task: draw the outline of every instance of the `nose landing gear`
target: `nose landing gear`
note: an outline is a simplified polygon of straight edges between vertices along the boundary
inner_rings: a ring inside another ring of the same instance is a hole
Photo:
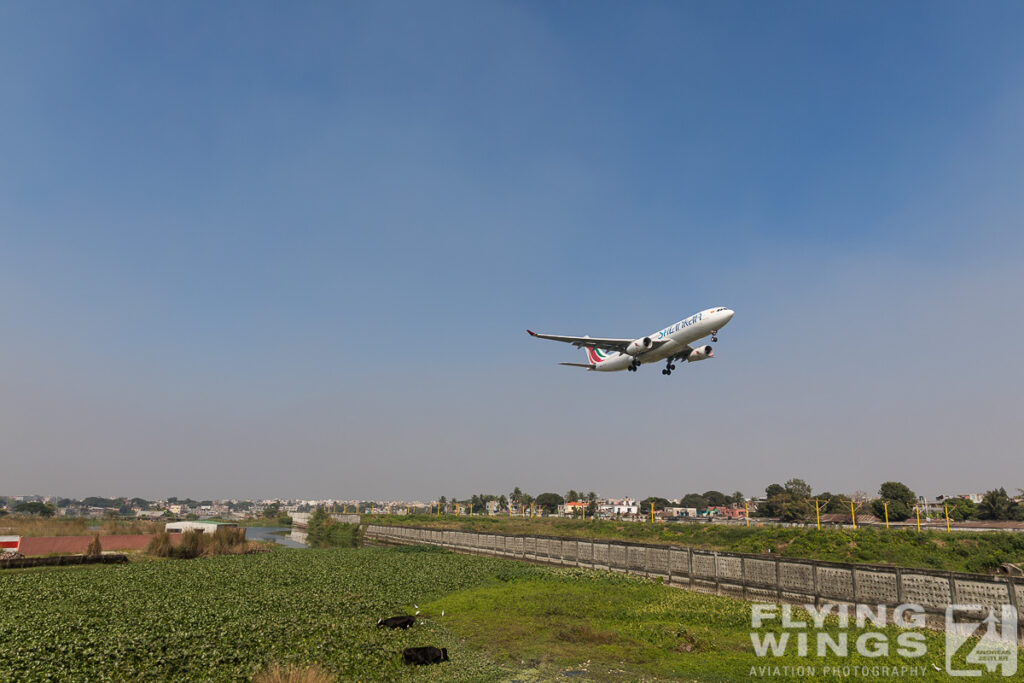
[[[712,334],[711,341],[715,343],[719,342],[718,341],[717,334],[717,330],[712,330],[711,333]]]

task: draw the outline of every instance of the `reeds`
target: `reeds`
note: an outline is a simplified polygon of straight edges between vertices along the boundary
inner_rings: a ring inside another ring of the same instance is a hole
[[[134,519],[125,521],[113,520],[107,520],[103,521],[101,528],[103,534],[108,535],[149,534],[164,530],[165,523],[161,521]]]
[[[170,557],[173,549],[169,533],[165,531],[158,531],[148,545],[145,552],[150,555],[163,558]]]
[[[92,525],[99,522],[101,535],[141,534],[156,533],[164,528],[164,521],[138,520],[93,520],[82,518],[48,518],[32,517],[13,514],[0,518],[0,533],[32,537],[55,536],[75,536],[88,534]]]
[[[247,545],[244,529],[236,527],[220,527],[212,534],[208,534],[201,530],[190,530],[181,534],[180,542],[175,546],[170,535],[167,531],[159,531],[150,542],[146,550],[147,554],[159,557],[173,557],[181,559],[190,559],[205,556],[246,553]]]
[[[70,536],[85,535],[88,530],[88,520],[80,518],[71,518],[67,519],[30,517],[13,514],[0,518],[0,533],[31,537],[54,536]]]

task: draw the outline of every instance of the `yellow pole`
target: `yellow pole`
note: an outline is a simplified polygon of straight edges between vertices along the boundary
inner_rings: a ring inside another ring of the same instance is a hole
[[[533,518],[534,516],[534,504],[535,503],[531,502],[531,510],[530,517]]]
[[[887,502],[888,501],[884,502],[884,506],[885,518],[886,528],[889,529],[889,520],[887,510]]]
[[[816,518],[817,528],[820,532],[820,509],[819,500],[815,498],[816,510]]]
[[[920,515],[919,506],[915,505],[916,516],[917,522],[917,529],[920,533]]]
[[[950,522],[948,512],[948,506],[944,504],[945,517],[946,519],[947,532],[950,532]]]
[[[749,527],[749,507],[747,502],[745,500],[745,514],[746,526]]]
[[[851,509],[851,517],[854,531],[855,529],[856,531],[856,523],[854,507],[854,503],[851,499],[850,505]]]
[[[469,511],[469,515],[472,516],[472,503],[470,503]]]
[[[650,505],[651,522],[653,523],[654,521],[654,512],[653,501]]]

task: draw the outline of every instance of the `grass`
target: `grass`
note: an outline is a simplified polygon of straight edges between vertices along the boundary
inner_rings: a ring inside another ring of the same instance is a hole
[[[467,517],[416,515],[398,517],[381,515],[363,519],[369,523],[469,530],[488,533],[527,534],[618,540],[656,544],[670,544],[713,550],[748,553],[771,553],[783,556],[839,562],[886,564],[951,571],[989,573],[1005,562],[1024,563],[1024,533],[1000,532],[952,532],[897,530],[871,527],[856,529],[816,529],[768,526],[763,527],[707,524],[649,523],[551,518]]]
[[[253,679],[253,683],[331,683],[335,680],[334,676],[317,666],[282,666],[278,664],[274,664],[265,672],[256,675]]]
[[[0,679],[83,681],[121,680],[306,681],[343,680],[532,681],[578,676],[591,680],[746,680],[757,666],[923,666],[919,680],[949,680],[931,667],[944,668],[942,634],[926,632],[927,655],[918,658],[810,656],[757,657],[750,640],[751,604],[728,598],[687,592],[642,578],[587,570],[546,568],[507,560],[460,555],[422,546],[321,550],[278,549],[268,554],[218,557],[185,562],[153,562],[0,573]],[[401,648],[424,645],[447,647],[452,661],[427,668],[402,665]],[[412,612],[421,610],[420,622],[407,632],[377,629],[377,618]],[[851,629],[850,640],[870,630],[895,640],[899,632],[892,629]],[[758,632],[782,633],[777,620]],[[824,630],[837,638],[839,627],[833,620]]]
[[[944,671],[944,637],[936,632],[919,630],[927,649],[923,657],[901,657],[896,652],[897,639],[903,632],[894,627],[849,629],[849,643],[868,631],[881,634],[891,645],[891,655],[876,658],[859,654],[852,645],[848,656],[816,656],[816,631],[809,632],[810,657],[800,657],[791,645],[783,657],[757,657],[751,641],[751,604],[729,598],[686,592],[634,577],[589,571],[556,569],[500,587],[488,586],[467,590],[421,606],[431,614],[446,610],[446,627],[505,667],[533,673],[539,681],[576,672],[595,680],[674,680],[729,681],[746,680],[757,667],[853,667],[858,666],[923,667],[915,680],[949,680]],[[828,619],[822,631],[838,641],[841,631],[837,619]],[[777,622],[757,630],[759,635],[784,633]],[[800,610],[795,610],[794,619],[808,619]]]

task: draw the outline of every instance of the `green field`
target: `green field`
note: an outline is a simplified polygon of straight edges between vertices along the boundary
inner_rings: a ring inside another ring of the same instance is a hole
[[[1000,532],[947,532],[906,530],[890,530],[874,527],[851,529],[818,529],[769,526],[757,527],[752,520],[750,527],[731,525],[626,522],[583,520],[565,518],[441,517],[426,515],[396,516],[363,516],[366,523],[458,529],[489,533],[548,535],[552,536],[609,539],[658,544],[669,544],[713,550],[747,553],[771,553],[791,557],[839,562],[871,563],[988,574],[1005,562],[1024,563],[1024,533]]]
[[[691,593],[635,577],[576,569],[554,569],[506,560],[458,555],[426,547],[275,551],[271,553],[180,561],[144,561],[125,565],[3,572],[0,576],[0,681],[190,680],[243,681],[275,664],[316,664],[343,680],[549,680],[565,674],[593,680],[742,680],[760,666],[839,665],[924,666],[923,680],[947,680],[930,666],[943,666],[941,635],[927,633],[928,655],[917,659],[848,657],[841,658],[756,657],[750,641],[750,604],[732,599]],[[400,664],[401,648],[416,645],[447,646],[452,662],[416,669]],[[414,603],[422,609],[421,623],[406,633],[375,629],[376,618],[414,610]],[[895,629],[883,631],[895,639]]]

